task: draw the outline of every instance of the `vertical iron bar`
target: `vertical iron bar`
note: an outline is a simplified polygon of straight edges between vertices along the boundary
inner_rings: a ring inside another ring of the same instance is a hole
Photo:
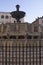
[[[37,65],[37,48],[38,50],[37,42],[36,44],[36,65]]]
[[[29,61],[30,59],[29,65],[31,65],[31,45],[29,43]]]
[[[6,42],[5,49],[5,65],[7,65],[7,44]]]
[[[33,65],[34,65],[34,43],[33,45]]]
[[[25,47],[26,47],[26,65],[28,65],[27,62],[27,43]]]
[[[16,65],[17,65],[17,42],[16,44]]]
[[[24,42],[23,44],[23,65],[24,65]]]
[[[9,65],[10,65],[10,42],[9,44]]]
[[[13,49],[14,47],[12,43],[12,64],[13,65],[14,65],[13,61],[14,63],[13,58],[14,54],[13,53],[14,53]]]
[[[4,65],[4,52],[3,48],[4,46],[3,45],[1,46],[2,50],[2,65]]]
[[[20,65],[20,42],[19,44],[19,65]]]
[[[39,65],[41,65],[41,40],[40,38],[39,47]]]

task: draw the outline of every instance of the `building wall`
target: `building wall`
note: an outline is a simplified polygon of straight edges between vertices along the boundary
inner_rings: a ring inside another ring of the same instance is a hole
[[[13,19],[10,13],[10,12],[0,12],[0,23],[14,23],[14,20],[16,24],[17,22],[17,21],[14,17]],[[20,21],[23,22],[24,22],[24,18],[21,18]],[[6,17],[7,17],[7,18],[6,19]]]
[[[11,23],[15,21],[13,20],[12,16],[10,20],[10,15],[8,13],[6,14],[9,15],[9,19],[6,19],[4,18],[4,20],[0,18],[1,19],[0,20],[5,22],[6,22],[5,25],[3,22],[2,23],[1,25],[0,23],[0,65],[7,65],[5,64],[9,65],[13,65],[11,64],[16,65],[43,65],[43,38],[41,38],[40,29],[39,30],[40,24],[39,23],[39,19],[34,22],[30,24],[31,23],[19,23],[15,22],[17,23]],[[0,17],[1,17],[2,13],[0,13]],[[4,17],[7,15],[5,14],[4,14]],[[34,32],[34,28],[35,26],[35,30]],[[38,28],[38,32],[37,30]],[[7,22],[6,21],[9,21]]]
[[[12,19],[12,15],[11,17],[10,12],[0,12],[0,23],[14,23],[14,19],[16,21],[13,17]]]

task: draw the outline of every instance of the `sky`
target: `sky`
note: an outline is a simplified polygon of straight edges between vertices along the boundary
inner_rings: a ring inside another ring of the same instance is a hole
[[[20,6],[20,10],[26,12],[25,18],[25,22],[29,22],[30,23],[34,21],[34,19],[35,21],[37,17],[42,17],[43,15],[43,0],[0,0],[0,12],[11,12],[16,10],[16,7],[15,7],[18,3]]]

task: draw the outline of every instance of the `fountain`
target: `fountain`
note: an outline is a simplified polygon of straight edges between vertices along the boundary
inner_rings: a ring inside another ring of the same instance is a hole
[[[17,11],[14,11],[9,14],[13,15],[11,16],[17,20],[17,22],[20,22],[20,19],[24,17],[25,16],[25,12],[21,11],[19,11],[19,7],[21,6],[17,5],[16,4]]]

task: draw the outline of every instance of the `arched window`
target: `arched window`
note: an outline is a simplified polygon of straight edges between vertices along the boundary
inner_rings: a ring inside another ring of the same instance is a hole
[[[4,18],[4,15],[1,15],[1,18]]]
[[[7,19],[10,17],[7,15],[4,17]]]

